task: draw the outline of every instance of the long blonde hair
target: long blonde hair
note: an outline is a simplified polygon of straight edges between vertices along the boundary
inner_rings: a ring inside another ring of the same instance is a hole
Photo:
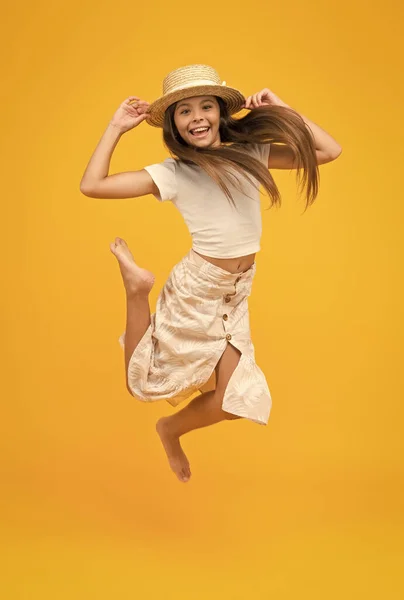
[[[231,117],[223,100],[217,97],[220,109],[220,120],[219,131],[222,145],[217,147],[201,148],[188,145],[180,135],[174,121],[175,103],[166,110],[163,127],[163,137],[164,143],[172,156],[188,164],[198,165],[218,184],[229,200],[233,202],[231,193],[225,181],[235,177],[230,169],[235,167],[252,183],[251,176],[263,186],[271,200],[271,205],[282,205],[279,191],[268,168],[258,160],[243,150],[243,145],[250,143],[273,144],[279,143],[289,145],[294,155],[297,167],[297,180],[300,193],[306,188],[306,210],[314,201],[318,193],[319,181],[319,172],[313,135],[300,115],[291,108],[276,105],[259,107],[251,110],[248,114],[238,119]]]

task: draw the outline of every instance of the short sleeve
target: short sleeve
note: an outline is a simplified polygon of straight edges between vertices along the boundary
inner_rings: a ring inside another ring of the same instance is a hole
[[[144,168],[150,175],[161,193],[153,195],[160,201],[164,201],[176,199],[177,193],[176,166],[176,161],[172,158],[168,158],[161,163],[154,164],[144,167]]]
[[[259,160],[268,168],[268,163],[270,151],[270,143],[249,143],[250,150],[252,155]]]

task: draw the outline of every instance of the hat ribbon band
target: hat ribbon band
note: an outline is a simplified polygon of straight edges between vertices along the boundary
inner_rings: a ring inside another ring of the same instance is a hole
[[[204,85],[215,86],[221,85],[220,84],[216,82],[211,80],[194,80],[194,81],[174,87],[166,91],[164,95],[178,91],[183,90],[181,89],[191,88]],[[222,81],[222,86],[226,85],[226,81]]]

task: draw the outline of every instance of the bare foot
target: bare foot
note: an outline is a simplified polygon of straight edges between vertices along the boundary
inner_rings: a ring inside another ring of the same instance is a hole
[[[170,433],[169,426],[170,417],[163,417],[156,423],[156,429],[159,435],[168,458],[170,466],[173,471],[177,476],[180,481],[185,482],[189,481],[191,474],[189,462],[182,448],[178,437],[174,436]]]
[[[127,293],[136,294],[148,294],[153,286],[154,284],[155,278],[153,274],[145,269],[141,268],[136,264],[132,255],[126,243],[122,238],[116,237],[114,242],[110,244],[111,251],[116,257],[118,261],[124,284]]]

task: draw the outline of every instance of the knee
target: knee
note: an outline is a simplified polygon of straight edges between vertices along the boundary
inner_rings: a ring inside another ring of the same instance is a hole
[[[241,417],[237,415],[223,411],[225,416],[226,421],[227,420],[231,420],[240,419]]]
[[[225,411],[222,406],[224,397],[224,391],[217,388],[214,391],[214,397],[216,398],[216,402],[217,404],[220,408],[222,415],[225,420],[233,420],[240,419],[241,417],[232,413]]]

